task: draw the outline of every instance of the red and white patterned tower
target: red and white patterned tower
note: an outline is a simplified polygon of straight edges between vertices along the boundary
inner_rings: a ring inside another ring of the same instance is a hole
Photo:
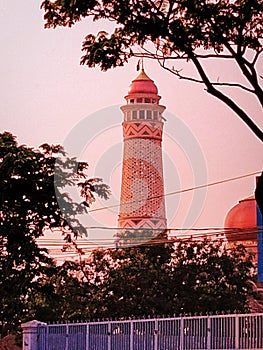
[[[159,105],[160,97],[156,85],[146,74],[143,69],[135,80],[133,80],[126,97],[127,104],[121,107],[124,117],[123,127],[124,149],[122,169],[121,201],[118,223],[118,227],[126,229],[132,228],[145,229],[157,229],[166,230],[166,219],[164,195],[163,170],[162,161],[162,135],[163,127],[162,114],[166,107]]]

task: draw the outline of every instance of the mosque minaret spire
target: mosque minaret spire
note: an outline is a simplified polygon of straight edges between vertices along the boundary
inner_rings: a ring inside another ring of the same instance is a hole
[[[126,103],[121,108],[124,115],[123,128],[123,137],[124,147],[123,151],[122,174],[120,204],[121,202],[118,220],[118,227],[125,229],[139,228],[140,229],[166,229],[166,218],[164,194],[163,167],[162,157],[163,115],[165,107],[159,104],[161,98],[158,94],[158,90],[154,82],[145,72],[143,65],[140,73],[132,82],[129,88],[127,97],[125,95]]]

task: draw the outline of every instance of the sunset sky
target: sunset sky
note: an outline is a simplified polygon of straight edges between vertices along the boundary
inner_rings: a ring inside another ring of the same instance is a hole
[[[39,9],[41,2],[33,0],[24,1],[18,0],[8,1],[0,0],[1,51],[0,62],[1,106],[0,113],[1,131],[9,131],[16,135],[19,142],[36,147],[45,142],[77,145],[79,157],[90,163],[90,176],[100,176],[111,186],[112,198],[106,202],[97,202],[96,207],[118,204],[120,187],[120,167],[122,155],[122,114],[119,107],[124,101],[129,85],[138,73],[136,69],[137,59],[133,59],[125,66],[105,72],[80,66],[81,48],[82,41],[87,33],[110,29],[108,22],[96,23],[86,20],[71,28],[44,29],[43,11]],[[145,71],[155,82],[162,97],[161,104],[166,106],[163,144],[164,156],[165,192],[170,193],[179,190],[255,172],[262,170],[262,144],[239,118],[219,101],[205,93],[203,86],[178,79],[170,73],[160,68],[157,62],[145,60]],[[204,191],[196,194],[190,219],[186,219],[194,192],[166,197],[168,227],[223,227],[226,213],[238,200],[253,194],[255,185],[255,175],[247,178],[226,183],[208,188],[206,196]],[[235,89],[234,95],[240,105],[246,107],[257,124],[263,128],[262,112],[255,98],[246,96]],[[239,71],[225,62],[218,63],[209,61],[206,68],[215,79],[232,79],[239,75]],[[118,209],[91,214],[88,225],[101,226],[116,226]],[[190,64],[174,63],[174,65],[185,73],[195,72]],[[258,65],[263,75],[262,58]],[[202,206],[202,213],[198,215]]]

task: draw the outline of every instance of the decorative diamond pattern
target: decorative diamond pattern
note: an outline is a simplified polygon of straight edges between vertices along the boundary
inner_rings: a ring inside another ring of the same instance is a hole
[[[163,176],[161,139],[162,141],[162,129],[142,122],[143,123],[129,123],[124,123],[123,127],[124,133],[124,150],[122,170],[121,204],[118,223],[120,227],[133,227],[158,228],[166,226],[165,212]],[[129,136],[132,130],[133,136]],[[147,131],[147,137],[143,134]]]
[[[162,140],[162,122],[158,122],[154,123],[144,121],[140,123],[136,122],[124,122],[123,125],[123,131],[124,139],[135,138],[140,138],[140,137],[152,139]]]

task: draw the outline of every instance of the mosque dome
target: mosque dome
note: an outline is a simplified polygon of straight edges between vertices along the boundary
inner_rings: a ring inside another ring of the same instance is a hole
[[[153,94],[158,94],[158,90],[153,80],[149,78],[147,74],[145,72],[143,68],[140,73],[132,82],[129,88],[128,95],[135,94],[148,93]]]
[[[239,203],[232,207],[226,216],[224,225],[225,227],[226,238],[230,241],[234,242],[235,241],[257,240],[257,233],[256,229],[257,225],[257,207],[255,198],[256,197],[253,196],[240,200]],[[242,233],[238,232],[238,229],[242,229]],[[230,229],[237,229],[237,233],[235,230],[227,230]]]

